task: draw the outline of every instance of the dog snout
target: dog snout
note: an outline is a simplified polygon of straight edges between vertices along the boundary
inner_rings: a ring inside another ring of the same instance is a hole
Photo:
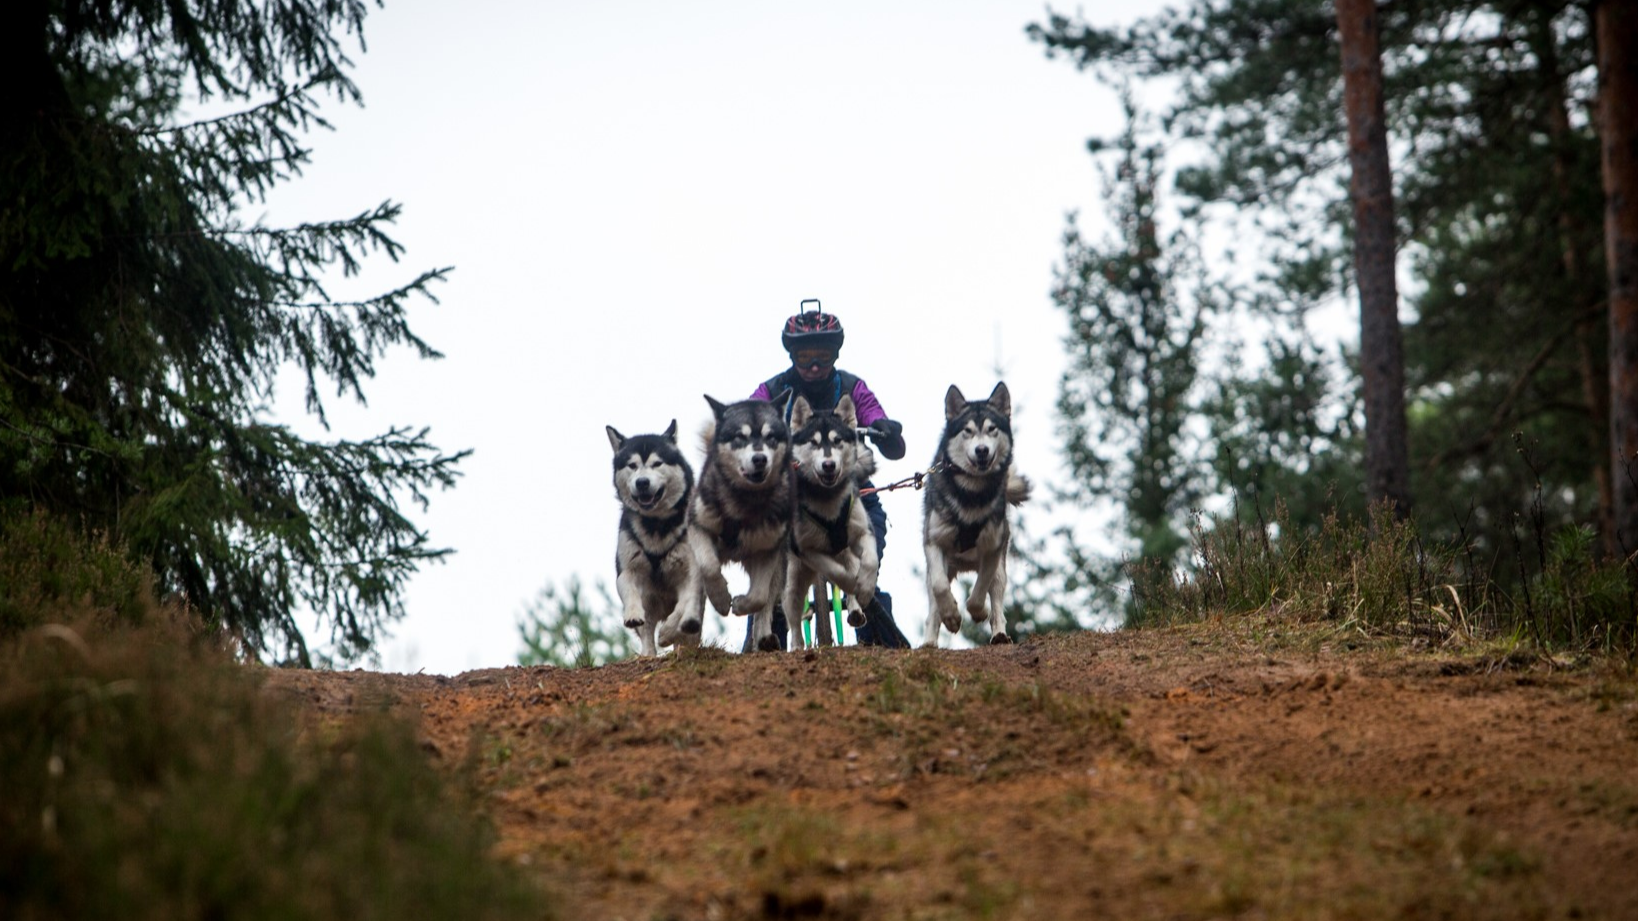
[[[987,445],[980,444],[975,446],[973,450],[975,461],[981,465],[986,465],[990,461],[991,455],[991,448]]]
[[[823,460],[820,466],[822,472],[827,476],[832,476],[836,473],[838,466],[837,462],[833,459],[828,458]]]
[[[633,480],[633,488],[636,493],[641,494],[646,494],[652,491],[652,485],[650,480],[646,476]]]
[[[751,460],[752,468],[757,471],[763,471],[767,469],[769,461],[768,456],[764,453],[757,453],[752,455]]]

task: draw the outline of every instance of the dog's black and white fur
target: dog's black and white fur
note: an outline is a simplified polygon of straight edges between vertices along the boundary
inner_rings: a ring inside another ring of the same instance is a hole
[[[616,563],[616,587],[623,606],[624,625],[637,631],[642,656],[657,655],[656,628],[679,610],[679,601],[700,592],[693,550],[688,541],[688,517],[694,489],[694,473],[677,445],[677,424],[674,419],[664,433],[626,437],[610,425],[605,427],[613,452],[613,481],[622,509],[618,532]],[[698,629],[691,640],[698,643]]]
[[[1010,425],[1010,393],[1001,381],[986,400],[969,402],[954,384],[946,391],[945,406],[947,423],[926,482],[923,524],[929,611],[924,647],[937,647],[940,624],[952,633],[959,632],[961,621],[950,583],[958,572],[976,572],[975,582],[965,605],[975,622],[987,620],[992,644],[1010,642],[1005,620],[1006,558],[1010,543],[1010,526],[1007,516],[1007,504],[1020,504],[1028,498],[1031,484],[1012,470],[1012,437]]]
[[[833,411],[816,411],[800,395],[795,399],[790,418],[792,454],[796,467],[797,509],[791,529],[791,548],[782,603],[790,630],[790,648],[797,651],[805,646],[801,626],[804,595],[822,578],[846,592],[849,622],[854,628],[865,624],[864,608],[875,596],[879,560],[875,536],[860,498],[860,486],[874,471],[874,455],[857,434],[856,408],[850,396],[844,394]],[[823,612],[817,612],[818,621],[828,624]]]
[[[778,642],[772,631],[772,606],[782,593],[796,490],[790,460],[790,439],[783,409],[791,396],[787,390],[773,402],[752,399],[726,405],[706,395],[714,417],[705,434],[706,452],[693,502],[689,537],[705,594],[719,614],[750,616],[756,649],[777,650]],[[750,579],[745,594],[731,596],[721,568],[727,562],[740,562]],[[680,630],[698,632],[704,605],[696,600],[679,623]]]

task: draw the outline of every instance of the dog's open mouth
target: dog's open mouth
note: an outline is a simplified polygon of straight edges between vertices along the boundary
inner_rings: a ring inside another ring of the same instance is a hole
[[[815,478],[820,485],[828,488],[837,484],[841,478],[841,474],[839,470],[829,472],[821,470],[816,473]]]
[[[661,492],[651,492],[649,493],[634,493],[634,499],[641,508],[648,509],[654,507],[658,502],[661,496]]]

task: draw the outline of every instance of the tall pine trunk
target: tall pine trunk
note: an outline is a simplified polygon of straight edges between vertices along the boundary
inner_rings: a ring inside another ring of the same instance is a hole
[[[1390,502],[1396,515],[1407,516],[1410,508],[1402,335],[1397,313],[1394,208],[1387,144],[1377,11],[1374,0],[1337,0],[1351,176],[1350,193],[1355,215],[1355,266],[1361,306],[1361,355],[1366,423],[1365,467],[1367,498],[1372,504]]]
[[[1557,52],[1552,12],[1536,11],[1532,20],[1532,43],[1538,57],[1547,107],[1545,114],[1552,147],[1552,175],[1561,259],[1566,291],[1584,291],[1583,280],[1586,271],[1578,238],[1579,222],[1572,198],[1572,131],[1568,101]],[[1614,497],[1607,448],[1609,431],[1609,372],[1597,361],[1596,335],[1597,312],[1588,303],[1570,302],[1564,305],[1565,312],[1575,316],[1575,341],[1583,394],[1591,427],[1590,442],[1598,448],[1590,464],[1598,495],[1598,527],[1601,541],[1607,552],[1614,553]]]
[[[1638,7],[1629,0],[1603,0],[1595,9],[1599,83],[1599,123],[1606,208],[1605,229],[1609,287],[1609,321],[1611,466],[1615,496],[1614,522],[1617,545],[1624,555],[1638,553]]]

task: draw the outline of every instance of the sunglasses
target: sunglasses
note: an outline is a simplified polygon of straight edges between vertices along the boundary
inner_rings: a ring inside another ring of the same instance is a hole
[[[804,350],[792,354],[793,365],[798,368],[819,368],[833,366],[837,359],[837,355],[833,352],[821,350]]]

